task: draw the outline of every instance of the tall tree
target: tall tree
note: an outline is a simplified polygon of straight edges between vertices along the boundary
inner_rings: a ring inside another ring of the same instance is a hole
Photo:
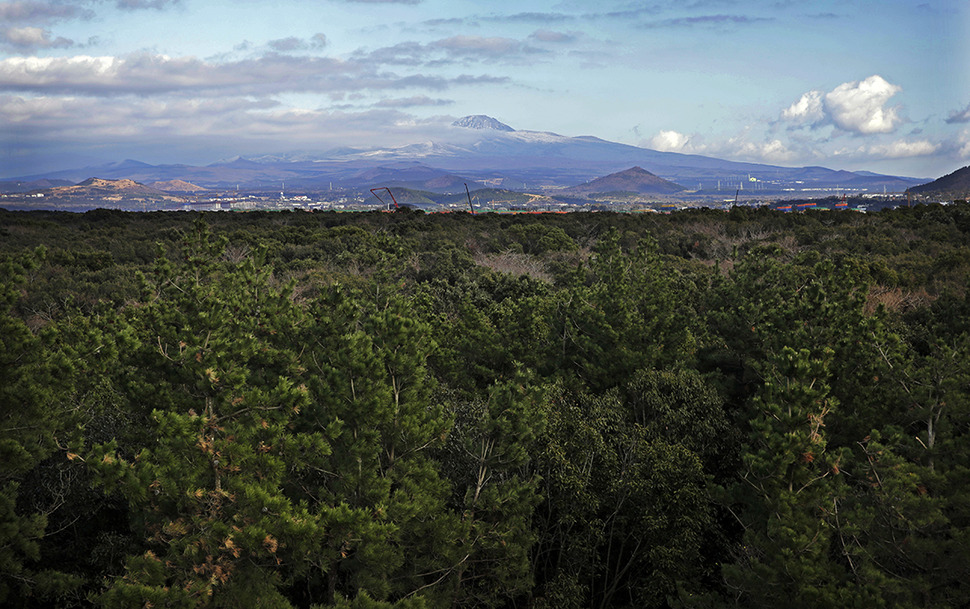
[[[12,603],[32,594],[39,584],[38,575],[24,565],[39,558],[39,539],[43,536],[47,518],[41,513],[25,514],[16,509],[21,477],[55,449],[55,434],[58,428],[56,413],[54,406],[59,384],[44,345],[12,311],[19,297],[19,290],[29,269],[37,265],[36,258],[30,254],[16,257],[4,256],[0,259],[0,603]]]
[[[347,294],[336,285],[311,304],[308,323],[300,336],[312,399],[296,426],[305,433],[325,433],[333,450],[308,460],[308,468],[297,479],[300,488],[294,490],[326,528],[311,556],[312,569],[305,574],[311,601],[329,603],[360,596],[380,601],[405,601],[435,593],[451,557],[448,542],[456,520],[444,510],[448,489],[429,453],[443,442],[452,423],[430,396],[432,385],[424,364],[431,347],[427,326],[414,319],[406,302],[395,296],[376,301]]]
[[[291,301],[289,288],[278,289],[252,259],[231,267],[218,261],[224,243],[214,240],[207,226],[198,221],[183,243],[178,263],[160,256],[146,290],[145,302],[133,311],[140,342],[131,362],[130,393],[133,407],[150,410],[156,441],[135,454],[118,453],[117,441],[93,447],[86,456],[104,486],[121,490],[131,506],[135,529],[143,535],[144,553],[129,558],[125,575],[113,581],[99,600],[104,606],[285,607],[290,605],[280,592],[286,572],[300,566],[307,542],[315,536],[318,524],[312,515],[281,492],[291,453],[328,450],[323,436],[293,433],[291,422],[309,402],[308,389],[297,382],[301,370],[286,337],[300,316]]]
[[[455,488],[458,509],[461,513],[457,538],[458,561],[449,573],[448,584],[453,591],[455,607],[499,607],[529,595],[532,585],[530,554],[536,536],[530,522],[540,498],[538,492],[540,482],[533,461],[535,439],[543,430],[544,390],[530,373],[520,372],[511,379],[499,381],[492,386],[486,399],[463,398],[451,404],[456,412],[454,428],[443,453],[443,466]]]
[[[557,394],[548,414],[548,431],[542,441],[541,464],[545,499],[536,514],[540,524],[540,537],[536,553],[540,606],[600,607],[662,607],[681,584],[690,588],[700,574],[700,549],[704,532],[710,525],[710,506],[702,464],[694,452],[633,421],[631,412],[615,391],[604,396]]]
[[[546,349],[547,356],[541,371],[546,374],[573,374],[593,391],[601,391],[623,384],[639,369],[669,366],[681,366],[693,360],[696,343],[693,310],[682,305],[690,296],[681,290],[674,280],[675,272],[665,266],[652,239],[644,238],[633,252],[623,252],[617,230],[613,229],[600,238],[588,267],[573,273],[567,286],[556,294]]]
[[[736,563],[724,567],[725,579],[742,606],[766,607],[779,605],[809,607],[836,606],[838,599],[826,595],[832,582],[842,579],[829,557],[836,503],[843,492],[841,479],[842,453],[828,450],[825,434],[826,419],[838,405],[829,394],[828,380],[831,350],[814,357],[807,351],[784,348],[778,356],[769,359],[768,377],[754,402],[756,411],[748,443],[745,447],[743,476],[731,489],[733,508],[744,528],[744,537]]]

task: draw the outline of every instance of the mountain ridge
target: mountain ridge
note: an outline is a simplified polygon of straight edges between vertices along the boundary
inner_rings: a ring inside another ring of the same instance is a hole
[[[908,191],[919,194],[938,194],[945,195],[950,194],[967,198],[970,194],[970,166],[966,166],[951,173],[943,176],[931,182],[910,188]]]
[[[753,189],[778,194],[841,189],[851,192],[900,192],[930,180],[863,172],[853,172],[817,167],[787,167],[727,160],[699,155],[659,151],[605,140],[592,136],[569,137],[549,132],[517,130],[486,115],[470,115],[455,122],[440,139],[421,141],[393,148],[369,148],[343,147],[320,153],[305,152],[237,157],[203,166],[176,164],[153,165],[133,160],[16,178],[22,182],[59,179],[76,183],[94,174],[109,179],[131,179],[143,184],[179,180],[210,189],[242,187],[250,189],[280,189],[284,181],[288,189],[359,188],[358,173],[369,169],[407,162],[419,162],[443,175],[460,176],[461,180],[510,189],[545,191],[565,189],[636,166],[663,179],[704,193]],[[409,185],[420,186],[408,179]]]

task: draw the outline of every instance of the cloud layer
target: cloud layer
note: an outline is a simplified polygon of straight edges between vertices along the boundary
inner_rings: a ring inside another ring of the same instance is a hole
[[[94,12],[90,9],[77,2],[47,2],[26,0],[22,1],[0,2],[0,21],[7,23],[16,23],[49,24],[53,22],[79,18],[89,19],[94,16]]]
[[[912,137],[922,130],[916,129],[908,136],[899,136],[900,128],[906,123],[898,106],[891,105],[892,98],[902,91],[901,87],[876,74],[863,79],[841,83],[828,91],[816,89],[805,92],[795,101],[781,110],[777,121],[766,121],[767,129],[760,131],[752,126],[740,133],[712,139],[671,130],[661,130],[642,144],[648,147],[662,151],[722,156],[754,161],[781,164],[830,162],[834,159],[885,161],[934,157],[943,154],[970,162],[970,136],[956,138],[946,141],[935,141],[926,137]],[[970,106],[962,110],[951,112],[945,123],[970,123]]]
[[[170,57],[163,55],[141,53],[122,57],[81,55],[65,57],[16,57],[0,60],[0,89],[43,94],[66,94],[98,96],[178,94],[182,95],[217,94],[244,95],[268,95],[286,92],[343,93],[366,90],[405,90],[412,87],[441,90],[457,85],[503,83],[507,78],[464,74],[451,77],[418,73],[405,75],[376,69],[372,63],[324,57],[293,56],[273,53],[252,59],[223,62],[213,62],[191,57]],[[286,39],[274,41],[278,47],[297,47],[299,43]]]
[[[0,163],[66,142],[91,149],[155,142],[156,160],[191,141],[199,152],[217,145],[283,150],[295,142],[358,145],[429,134],[452,119],[436,113],[491,114],[524,129],[590,134],[660,150],[780,164],[854,163],[914,159],[970,160],[968,95],[934,103],[931,64],[915,74],[901,66],[890,49],[862,46],[883,40],[851,25],[870,15],[860,3],[824,0],[809,17],[796,2],[740,3],[721,0],[630,2],[626,0],[535,2],[472,4],[430,0],[330,0],[321,7],[285,0],[273,4],[241,2],[218,8],[201,0],[0,0],[0,156]],[[914,19],[933,11],[891,5],[883,10]],[[784,45],[784,55],[763,52]]]
[[[831,124],[846,132],[860,134],[890,133],[896,130],[901,121],[898,107],[887,107],[889,100],[900,91],[901,87],[890,83],[878,75],[873,75],[863,80],[843,83],[826,93],[818,90],[808,91],[781,113],[781,119],[797,124],[807,124],[815,127],[819,127]]]
[[[25,27],[14,27],[0,28],[0,45],[17,50],[35,49],[66,48],[74,45],[74,41],[61,37],[53,38],[50,31],[39,27],[27,26]]]

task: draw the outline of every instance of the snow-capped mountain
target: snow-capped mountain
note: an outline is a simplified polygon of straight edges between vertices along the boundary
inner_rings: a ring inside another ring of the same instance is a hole
[[[553,133],[516,129],[489,116],[475,115],[456,120],[439,139],[386,148],[342,148],[323,153],[299,152],[231,159],[202,167],[182,165],[149,165],[132,160],[107,165],[18,178],[23,181],[42,179],[62,179],[76,182],[94,176],[115,179],[129,178],[144,183],[178,179],[209,188],[232,187],[277,187],[284,179],[288,186],[308,189],[337,186],[360,187],[361,172],[378,167],[414,171],[417,164],[436,176],[435,183],[459,184],[459,180],[507,188],[538,190],[569,188],[597,178],[636,167],[693,191],[760,190],[781,193],[811,188],[844,189],[854,191],[900,191],[929,180],[880,175],[869,172],[836,171],[822,167],[795,168],[730,161],[705,156],[656,151],[588,136],[570,137]],[[414,183],[413,175],[396,181]]]
[[[462,118],[452,123],[452,126],[463,128],[485,130],[493,130],[507,132],[514,132],[515,129],[491,117],[484,115],[471,115]]]

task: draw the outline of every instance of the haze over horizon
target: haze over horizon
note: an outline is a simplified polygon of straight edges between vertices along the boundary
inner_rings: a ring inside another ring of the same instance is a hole
[[[179,0],[0,0],[0,178],[134,158],[149,163],[210,163],[229,157],[353,146],[396,146],[444,137],[456,117],[484,113],[518,129],[591,136],[653,149],[788,166],[818,165],[934,179],[970,163],[970,4],[957,0],[923,3],[861,0],[812,2],[719,0],[585,3],[574,0],[480,2],[428,0],[330,0],[317,3]]]

